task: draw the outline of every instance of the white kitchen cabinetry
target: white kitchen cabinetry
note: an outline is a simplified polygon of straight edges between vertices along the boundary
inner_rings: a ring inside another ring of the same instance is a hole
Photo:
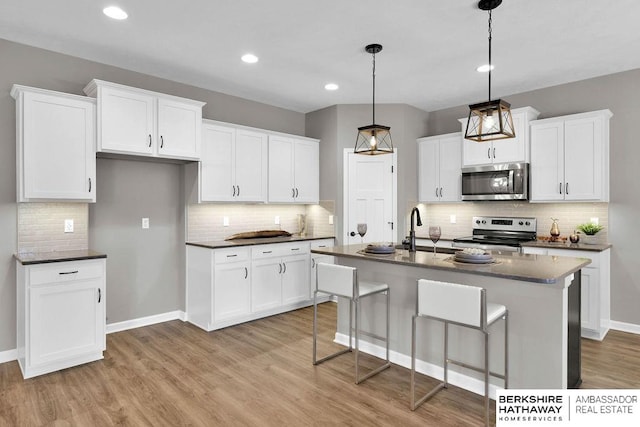
[[[52,372],[103,358],[103,352],[106,348],[105,285],[106,260],[102,259],[87,260],[28,265],[17,262],[17,338],[18,360],[24,379]]]
[[[565,249],[532,248],[524,246],[522,251],[526,254],[531,254],[585,258],[591,259],[591,263],[581,270],[581,317],[582,337],[599,340],[603,340],[609,330],[610,324],[610,249],[599,252]]]
[[[96,202],[95,117],[95,100],[85,97],[23,86],[14,85],[10,94],[16,99],[17,174],[17,202],[24,202],[47,201],[46,200]]]
[[[455,202],[461,200],[461,157],[462,137],[460,132],[417,139],[418,150],[419,202]]]
[[[316,268],[318,263],[334,264],[335,261],[333,256],[314,253],[311,253],[310,258],[310,262],[309,297],[311,300],[313,297],[313,291],[315,290],[316,282]],[[314,240],[310,242],[310,247],[313,251],[313,249],[318,249],[332,247],[334,246],[334,239],[322,239],[320,240]]]
[[[84,88],[85,94],[97,98],[97,151],[100,152],[188,160],[200,160],[202,112],[202,107],[205,103],[158,93],[98,80],[93,80]]]
[[[202,131],[202,151],[199,174],[200,202],[267,202],[267,174],[268,150],[267,134],[244,129],[218,125],[204,120]]]
[[[481,143],[470,140],[464,139],[468,118],[464,118],[459,120],[462,126],[462,136],[463,140],[462,153],[462,159],[463,167],[499,163],[529,162],[529,122],[536,119],[540,113],[533,108],[529,107],[512,109],[512,115],[515,133],[515,138],[502,139]]]
[[[531,195],[530,200],[539,202],[554,201],[598,201],[607,202],[609,198],[609,121],[612,114],[608,109],[593,112],[534,121],[531,125]]]
[[[268,202],[316,204],[319,199],[319,144],[317,140],[291,138],[277,135],[269,135],[268,177],[269,176]]]

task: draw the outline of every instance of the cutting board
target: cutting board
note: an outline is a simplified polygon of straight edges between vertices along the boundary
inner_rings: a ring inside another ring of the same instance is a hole
[[[288,237],[292,234],[283,230],[262,230],[260,231],[255,231],[238,233],[230,236],[225,239],[226,240],[249,239],[261,238],[280,237]]]

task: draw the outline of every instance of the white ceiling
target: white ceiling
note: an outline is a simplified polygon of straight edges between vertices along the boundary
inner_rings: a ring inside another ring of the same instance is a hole
[[[487,12],[477,9],[477,0],[169,0],[0,0],[0,38],[39,47],[302,112],[312,111],[334,104],[371,103],[371,56],[364,51],[365,44],[380,43],[385,48],[376,57],[376,103],[406,103],[428,111],[487,100],[487,74],[476,73],[475,68],[488,61]],[[493,98],[601,75],[640,67],[640,0],[506,0],[493,13]],[[126,21],[113,21],[102,14],[102,8],[113,4],[121,6],[130,16]],[[254,52],[261,60],[253,66],[242,63],[239,58],[246,52]],[[328,93],[323,87],[328,81],[340,84],[340,90]]]

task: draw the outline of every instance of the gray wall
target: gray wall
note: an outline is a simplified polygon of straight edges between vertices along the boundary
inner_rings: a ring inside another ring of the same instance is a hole
[[[181,183],[183,176],[182,166],[176,164],[104,159],[99,159],[97,174],[97,203],[90,206],[90,248],[108,253],[108,323],[184,309],[184,224]],[[207,118],[289,133],[304,135],[305,127],[304,114],[185,85],[0,39],[0,57],[3,65],[0,69],[0,237],[0,352],[15,349],[16,287],[13,255],[16,250],[15,137],[15,103],[9,94],[13,83],[82,95],[82,89],[91,79],[96,78],[207,102],[202,115]],[[139,223],[142,216],[150,216],[151,228],[143,232]]]
[[[610,174],[609,237],[613,247],[611,251],[611,319],[617,321],[640,325],[640,277],[637,264],[640,255],[638,218],[640,211],[640,192],[638,188],[638,162],[640,158],[640,143],[638,133],[638,119],[640,115],[640,69],[504,97],[515,107],[532,106],[541,112],[540,118],[545,118],[609,108],[613,113],[610,131]],[[460,127],[457,119],[468,115],[467,105],[430,113],[429,128],[430,135],[459,131]]]

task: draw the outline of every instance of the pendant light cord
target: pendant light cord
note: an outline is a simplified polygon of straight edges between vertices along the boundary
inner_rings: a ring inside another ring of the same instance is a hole
[[[373,92],[372,109],[372,124],[375,124],[375,52],[371,55],[373,56],[372,63],[373,72],[372,73],[372,81],[373,89],[372,94]]]
[[[489,60],[488,83],[488,91],[489,99],[487,100],[491,101],[491,84],[492,62],[491,56],[492,52],[492,12],[490,8],[489,12],[488,27],[489,54]]]

